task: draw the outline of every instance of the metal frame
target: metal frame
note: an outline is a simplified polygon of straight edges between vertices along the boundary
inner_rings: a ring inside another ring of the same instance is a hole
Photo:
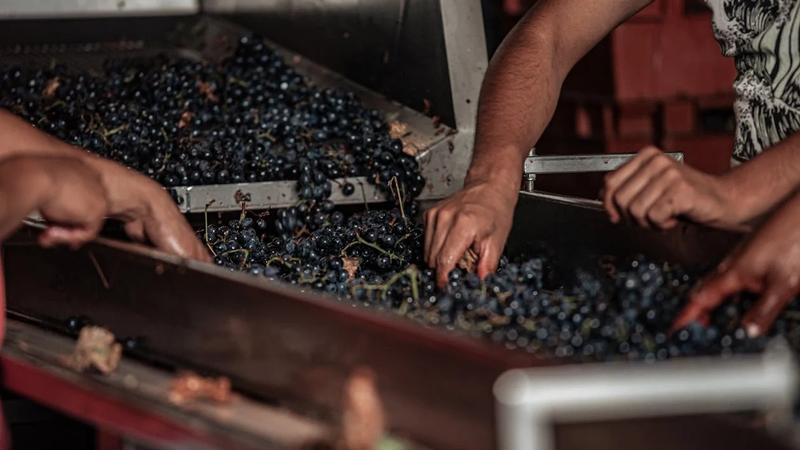
[[[783,431],[791,424],[792,408],[797,391],[798,371],[794,357],[787,348],[769,349],[764,355],[722,360],[718,358],[667,361],[648,365],[624,363],[583,365],[579,367],[559,367],[536,369],[517,369],[506,372],[497,381],[494,387],[497,410],[498,448],[502,450],[555,450],[552,427],[556,423],[569,423],[678,415],[757,411],[767,412],[769,429],[774,432]]]
[[[124,440],[150,444],[162,449],[177,449],[192,445],[196,448],[223,448],[232,449],[297,448],[329,440],[333,430],[324,424],[299,416],[285,409],[250,400],[236,394],[226,406],[196,401],[179,406],[169,401],[170,384],[174,374],[124,357],[116,371],[107,376],[77,373],[63,366],[61,359],[72,352],[74,340],[18,320],[9,319],[3,348],[0,352],[0,366],[3,370],[2,384],[5,388],[97,427],[104,432],[120,436]]]
[[[524,163],[523,170],[524,191],[533,192],[536,175],[547,174],[580,173],[607,172],[615,170],[636,156],[636,153],[585,155],[572,155],[536,156],[534,147],[530,152]],[[684,164],[684,154],[680,152],[671,152],[664,154],[680,163]]]
[[[488,61],[481,5],[479,0],[440,0],[453,105],[458,133],[448,142],[440,144],[418,158],[429,186],[420,197],[420,200],[435,200],[449,196],[461,189],[472,157],[479,95],[483,77],[488,67]]]
[[[200,10],[199,0],[4,0],[0,6],[0,19],[30,19],[80,17],[109,17],[132,16],[175,15],[197,14]]]

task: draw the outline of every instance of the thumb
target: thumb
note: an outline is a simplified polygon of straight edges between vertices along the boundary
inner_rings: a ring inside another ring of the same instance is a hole
[[[67,245],[74,249],[79,247],[94,238],[96,234],[91,230],[83,228],[72,228],[60,226],[49,226],[38,238],[39,244],[43,247],[51,247],[59,245]]]
[[[146,238],[145,228],[143,222],[140,220],[135,220],[124,223],[124,227],[125,231],[129,238],[137,242],[144,242]]]

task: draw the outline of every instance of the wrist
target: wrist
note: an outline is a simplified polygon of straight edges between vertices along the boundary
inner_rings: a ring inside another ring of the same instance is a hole
[[[522,177],[521,170],[514,170],[506,166],[498,167],[470,167],[465,178],[464,187],[467,188],[479,185],[487,185],[500,192],[510,195],[516,196],[520,190]]]
[[[521,187],[523,166],[527,151],[522,151],[518,146],[510,145],[493,145],[476,143],[472,160],[465,179],[465,187],[478,184],[488,184],[494,186],[501,191],[518,193]]]
[[[151,210],[151,201],[154,189],[160,190],[160,186],[154,181],[145,176],[132,171],[114,162],[87,153],[86,162],[100,174],[101,182],[106,191],[106,195],[109,201],[109,214],[113,217],[125,221],[134,220],[149,215]]]
[[[0,164],[0,177],[3,181],[4,189],[16,196],[16,200],[21,204],[30,205],[35,208],[40,208],[46,204],[48,200],[57,194],[57,185],[56,176],[50,166],[39,158],[24,156],[13,156],[3,160]]]

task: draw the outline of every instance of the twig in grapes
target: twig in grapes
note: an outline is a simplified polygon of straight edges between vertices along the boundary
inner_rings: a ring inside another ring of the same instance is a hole
[[[407,224],[407,219],[405,214],[403,205],[404,203],[403,195],[402,195],[397,177],[392,177],[392,179],[387,183],[393,195],[397,201],[401,212],[401,217],[403,218],[404,224]],[[394,183],[394,187],[392,187],[392,180]]]
[[[371,243],[365,240],[357,233],[355,233],[357,240],[350,243],[345,246],[341,252],[341,256],[345,257],[347,256],[346,251],[351,247],[358,244],[362,244],[374,249],[388,256],[392,259],[402,261],[403,259],[391,252],[387,251],[383,249],[375,243]]]
[[[93,253],[93,252],[89,251],[88,253],[89,257],[93,264],[98,274],[105,289],[109,289],[110,286],[108,281],[104,274],[104,273]]]

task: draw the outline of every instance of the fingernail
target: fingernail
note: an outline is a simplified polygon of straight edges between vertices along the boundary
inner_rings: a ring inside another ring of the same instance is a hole
[[[761,328],[758,325],[754,324],[750,324],[746,326],[746,331],[748,335],[748,337],[753,338],[755,338],[759,336],[761,332]]]

